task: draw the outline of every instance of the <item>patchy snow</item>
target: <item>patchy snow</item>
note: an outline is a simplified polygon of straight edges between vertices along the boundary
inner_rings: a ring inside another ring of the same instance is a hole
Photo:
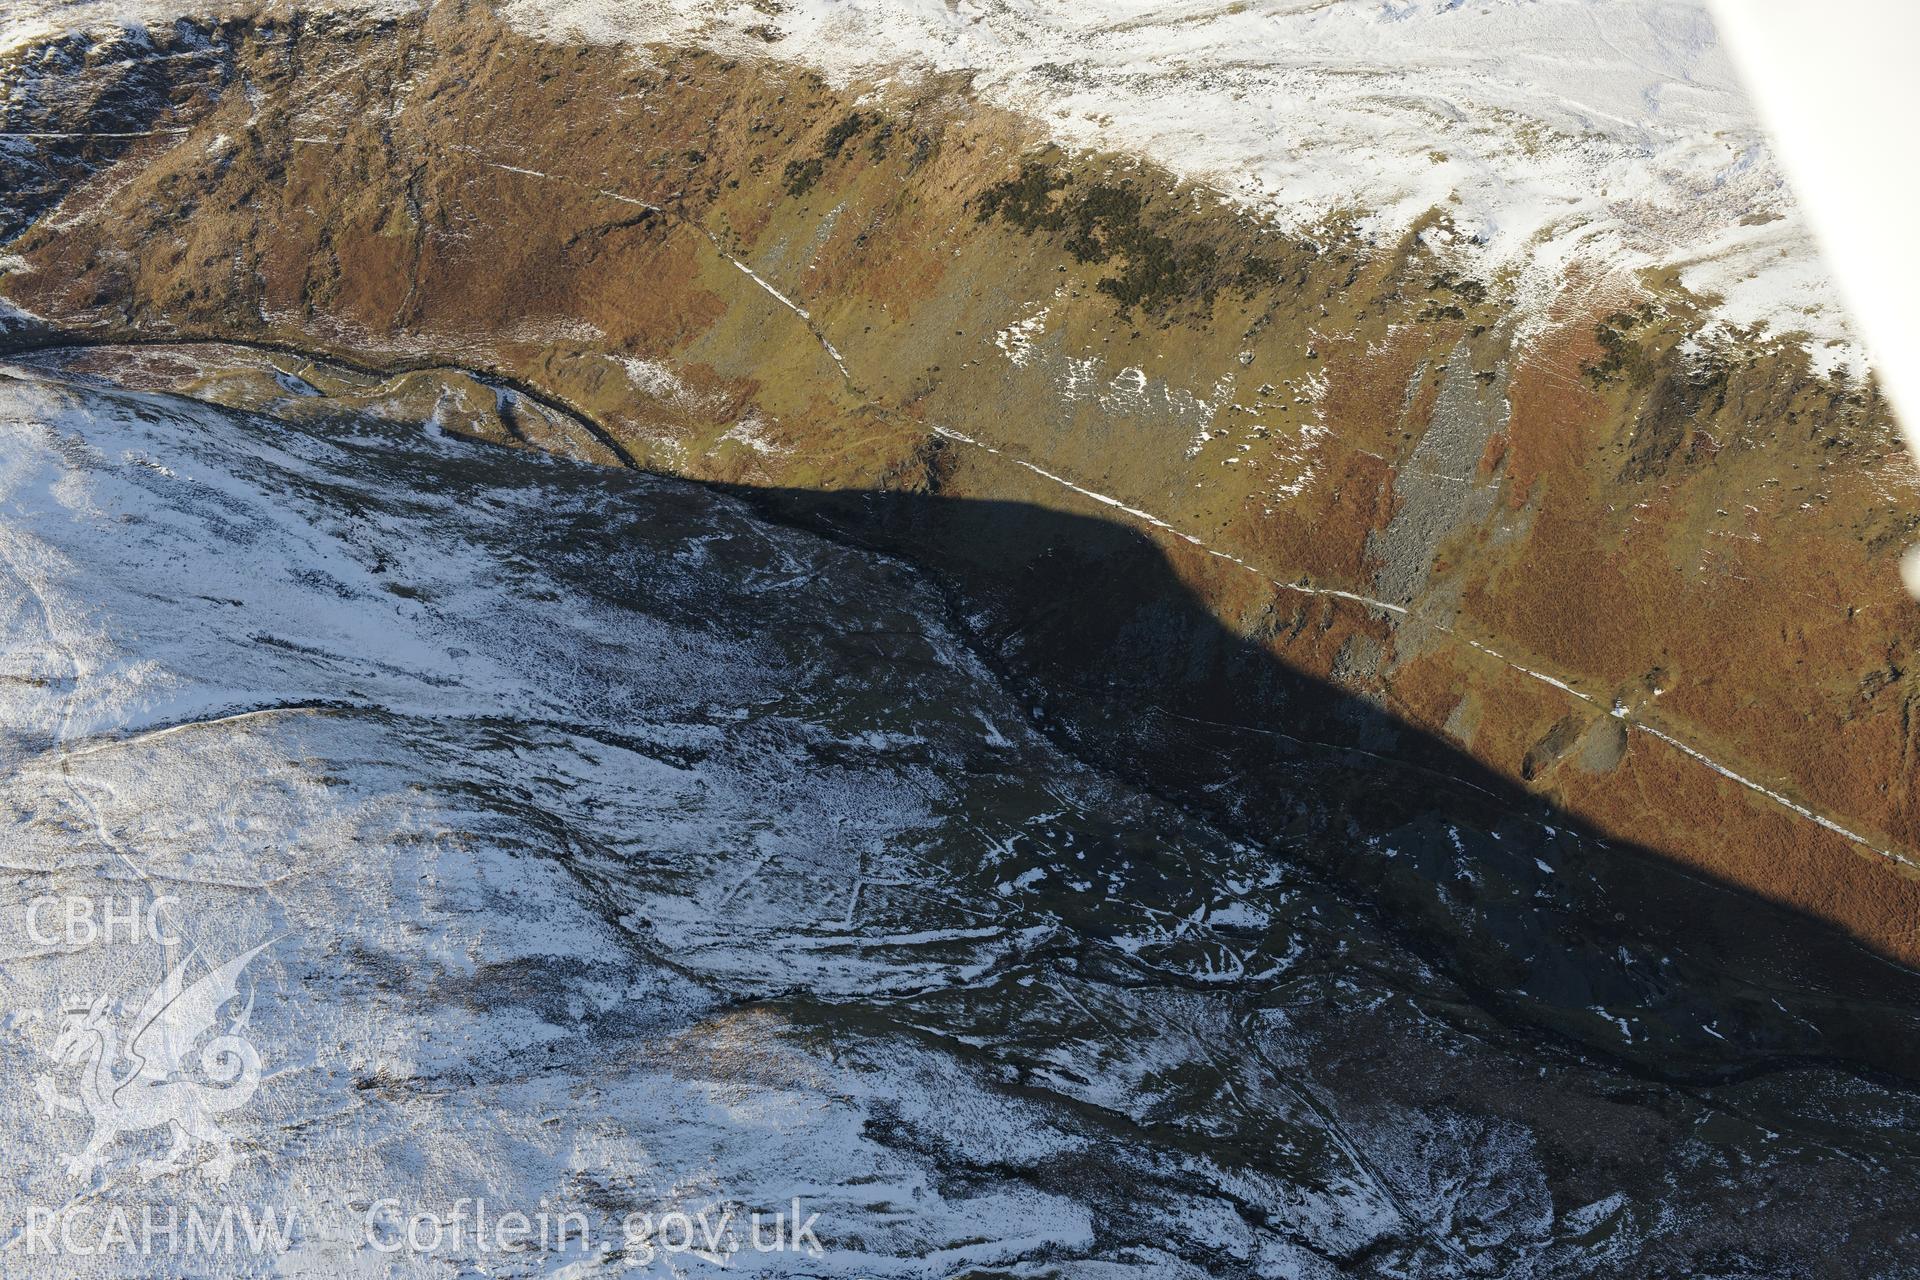
[[[767,425],[758,415],[749,415],[720,435],[719,440],[740,444],[762,456],[774,456],[792,453],[791,446],[783,445],[766,436]]]
[[[984,100],[1033,116],[1064,146],[1139,154],[1308,235],[1329,218],[1352,213],[1377,241],[1394,239],[1430,210],[1445,210],[1453,231],[1431,239],[1474,274],[1500,281],[1535,319],[1568,287],[1617,292],[1642,268],[1674,267],[1690,288],[1723,297],[1718,313],[1728,326],[1803,334],[1827,368],[1857,365],[1860,355],[1809,234],[1703,6],[1671,0],[1385,0],[1263,0],[1242,4],[1124,0],[1093,6],[1062,0],[789,0],[774,13],[724,0],[634,4],[619,0],[507,0],[503,12],[530,32],[633,44],[701,40],[735,53],[809,64],[841,83],[968,69]]]
[[[676,373],[662,361],[631,356],[614,357],[623,370],[630,385],[643,394],[665,399],[676,399],[690,394]]]
[[[1043,306],[1032,314],[1011,324],[994,336],[995,346],[1008,356],[1010,362],[1017,367],[1024,366],[1032,359],[1034,347],[1034,339],[1043,332],[1051,309]]]
[[[768,57],[814,67],[842,85],[966,69],[984,100],[1029,115],[1067,148],[1137,154],[1307,236],[1331,219],[1355,216],[1364,232],[1385,243],[1437,208],[1451,220],[1427,239],[1469,273],[1495,281],[1536,322],[1570,288],[1610,297],[1646,268],[1673,268],[1690,288],[1720,298],[1716,314],[1726,329],[1802,335],[1822,369],[1857,369],[1863,360],[1824,265],[1703,4],[1685,0],[1364,0],[1080,4],[1067,0],[793,0],[773,8],[717,0],[503,0],[502,13],[540,37],[635,44],[703,42],[742,57]],[[0,50],[68,28],[159,21],[180,11],[223,12],[232,4],[159,0],[26,0],[0,17]],[[326,6],[393,13],[414,7],[397,0]],[[734,263],[781,304],[805,312],[742,262]]]

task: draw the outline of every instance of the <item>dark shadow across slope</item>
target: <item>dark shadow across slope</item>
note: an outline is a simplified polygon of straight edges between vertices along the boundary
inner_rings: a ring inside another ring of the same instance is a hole
[[[1504,1018],[1533,1025],[1662,1080],[1735,1078],[1811,1061],[1847,1061],[1871,1072],[1910,1077],[1920,1042],[1920,976],[1886,961],[1826,923],[1678,867],[1655,850],[1610,840],[1457,749],[1346,690],[1288,667],[1220,623],[1147,536],[1128,526],[1025,504],[901,492],[842,492],[730,489],[767,514],[910,559],[937,578],[958,625],[1030,708],[1037,723],[1079,756],[1176,801],[1278,856],[1307,862],[1364,903]]]

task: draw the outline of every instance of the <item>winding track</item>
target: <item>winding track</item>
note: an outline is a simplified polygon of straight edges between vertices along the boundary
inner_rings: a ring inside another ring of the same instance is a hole
[[[1473,650],[1517,673],[1548,685],[1585,704],[1605,710],[1633,730],[1656,739],[1693,762],[1750,791],[1808,823],[1828,831],[1895,865],[1920,870],[1920,857],[1882,845],[1805,804],[1730,767],[1685,740],[1648,722],[1624,705],[1607,706],[1566,679],[1522,663],[1436,619],[1428,621],[1437,631],[1460,638]],[[1209,546],[1204,540],[1149,512],[1085,486],[954,429],[936,424],[928,427],[936,436],[983,452],[1028,471],[1087,500],[1119,512],[1155,532],[1171,536],[1241,568],[1274,588],[1298,594],[1331,599],[1404,618],[1414,616],[1406,606],[1333,587],[1313,584],[1304,577],[1285,581],[1233,554]],[[754,271],[749,265],[723,247],[709,230],[681,213],[622,193],[558,175],[492,161],[482,161],[496,169],[571,186],[609,200],[650,210],[698,233],[722,257],[793,314],[804,324],[839,370],[849,389],[865,397],[843,358],[813,315]],[[580,414],[598,438],[606,433]]]
[[[85,347],[222,345],[292,355],[333,364],[367,376],[387,377],[407,372],[454,371],[514,391],[576,423],[629,469],[646,470],[616,436],[586,411],[550,391],[501,372],[439,361],[410,361],[384,367],[361,363],[332,352],[318,352],[286,343],[207,336],[81,338],[59,335],[0,347],[0,356]],[[1690,760],[1774,804],[1800,820],[1830,832],[1895,865],[1920,870],[1920,857],[1881,845],[1803,803],[1736,770],[1618,703],[1610,707],[1564,678],[1523,663],[1435,618],[1426,623],[1511,671],[1554,688],[1569,697],[1621,720],[1629,729],[1651,737]],[[1293,580],[1279,579],[1241,557],[1219,549],[1162,518],[949,427],[934,424],[927,427],[936,437],[979,451],[1031,473],[1090,502],[1118,512],[1155,534],[1171,537],[1240,568],[1275,589],[1386,613],[1401,619],[1417,616],[1407,606],[1300,578]],[[847,368],[810,315],[745,267],[740,268],[799,317],[845,374]],[[598,194],[675,216],[634,198],[588,188]],[[504,164],[495,167],[546,179],[552,176]],[[715,250],[738,267],[737,260],[713,242]],[[849,375],[848,388],[858,391]]]
[[[1426,623],[1513,672],[1550,686],[1581,703],[1607,712],[1633,730],[1659,741],[1700,767],[1706,768],[1811,825],[1830,832],[1895,865],[1920,870],[1920,857],[1880,844],[1780,790],[1753,779],[1620,704],[1609,707],[1565,678],[1523,663],[1435,618]],[[1240,568],[1275,589],[1338,602],[1404,619],[1416,616],[1407,606],[1338,588],[1313,583],[1304,575],[1285,580],[1151,513],[952,428],[937,424],[916,425],[940,438],[986,454],[1031,473],[1090,502],[1115,511],[1156,534],[1172,537]],[[478,370],[446,362],[409,362],[385,368],[366,365],[330,352],[313,352],[282,343],[177,335],[168,339],[79,339],[63,336],[11,345],[14,351],[56,349],[63,346],[142,345],[185,345],[197,341],[276,351],[330,361],[355,371],[376,376],[435,369],[461,372],[508,388],[574,420],[628,468],[643,470],[632,452],[590,414],[548,391],[497,371]],[[460,147],[480,165],[535,180],[558,183],[619,204],[640,208],[699,235],[722,260],[744,275],[802,324],[839,372],[846,388],[882,416],[897,420],[898,415],[870,399],[816,317],[722,245],[710,230],[680,211],[589,182],[486,158],[474,147]]]

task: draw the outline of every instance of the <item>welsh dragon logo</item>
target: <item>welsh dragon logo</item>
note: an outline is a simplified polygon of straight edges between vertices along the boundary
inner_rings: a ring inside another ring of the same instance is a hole
[[[146,1181],[182,1169],[197,1143],[215,1148],[205,1170],[223,1184],[240,1161],[231,1138],[214,1119],[247,1103],[259,1086],[262,1064],[256,1048],[241,1035],[252,1009],[252,998],[222,1033],[208,1040],[197,1056],[202,1080],[188,1078],[188,1057],[204,1036],[216,1030],[222,1008],[237,997],[240,976],[252,960],[272,944],[271,940],[232,959],[188,985],[186,975],[192,956],[170,967],[129,1023],[123,1050],[120,1029],[109,1020],[107,997],[99,997],[84,1008],[71,1008],[52,1052],[57,1061],[79,1065],[77,1097],[63,1094],[50,1074],[37,1075],[34,1089],[51,1115],[58,1109],[90,1115],[94,1129],[84,1149],[67,1157],[71,1176],[87,1179],[119,1136],[170,1125],[173,1145],[162,1157],[141,1162],[139,1172]]]

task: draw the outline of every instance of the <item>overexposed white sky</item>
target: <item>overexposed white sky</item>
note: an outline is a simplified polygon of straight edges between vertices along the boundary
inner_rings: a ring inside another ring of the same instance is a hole
[[[1910,0],[1712,0],[1715,19],[1844,297],[1916,458],[1920,460],[1920,143],[1920,77],[1913,64],[1920,51],[1920,4]],[[1909,555],[1907,583],[1920,596],[1920,560]]]

